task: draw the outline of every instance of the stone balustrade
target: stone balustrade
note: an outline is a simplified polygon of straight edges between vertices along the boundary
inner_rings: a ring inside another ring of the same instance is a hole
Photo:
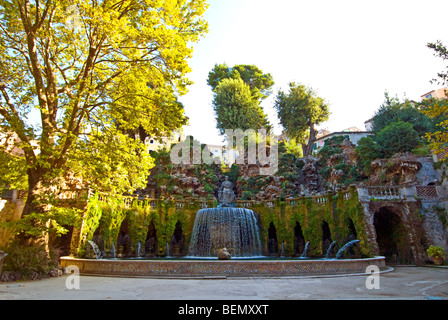
[[[391,200],[396,200],[415,201],[418,199],[428,200],[440,198],[440,187],[434,186],[353,186],[357,192],[360,201]],[[210,208],[216,205],[212,200],[198,199],[190,199],[178,200],[173,198],[169,199],[156,199],[141,195],[137,196],[124,196],[123,200],[126,208],[130,208],[135,201],[145,201],[150,204],[152,209],[156,209],[161,201],[168,202],[173,201],[175,208],[181,209],[189,205],[194,205],[199,203],[199,208]],[[332,197],[341,197],[346,201],[351,200],[352,194],[349,188],[345,190],[339,190],[334,194],[330,192],[323,195],[313,195],[306,197],[287,198],[282,202],[289,206],[294,206],[299,204],[302,199],[310,199],[315,205],[326,205]],[[93,195],[92,189],[75,189],[73,190],[65,190],[61,191],[58,198],[62,200],[84,200]],[[275,207],[280,202],[277,200],[236,200],[237,207],[250,208],[262,203],[269,208]],[[99,193],[97,198],[101,201],[106,202],[108,198],[108,194]]]
[[[389,200],[395,200],[416,201],[417,199],[421,199],[426,200],[439,198],[438,190],[436,186],[359,186],[357,188],[360,201]]]

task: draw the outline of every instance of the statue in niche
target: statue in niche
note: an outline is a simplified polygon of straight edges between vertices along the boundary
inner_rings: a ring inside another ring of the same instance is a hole
[[[226,176],[224,181],[221,186],[221,190],[218,193],[218,201],[222,204],[229,204],[233,203],[235,199],[235,195],[233,190],[233,186],[232,182],[228,181],[228,177]]]

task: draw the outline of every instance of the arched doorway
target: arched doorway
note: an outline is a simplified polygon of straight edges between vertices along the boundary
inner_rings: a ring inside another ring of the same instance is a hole
[[[357,239],[357,232],[354,224],[352,219],[351,218],[347,218],[346,223],[349,232],[346,241],[349,241]]]
[[[117,257],[119,258],[123,257],[130,256],[131,252],[131,243],[132,243],[128,228],[128,221],[126,218],[121,224],[117,240],[118,252]]]
[[[394,209],[389,207],[382,207],[374,214],[374,225],[376,232],[378,246],[380,255],[385,256],[387,262],[392,263],[403,264],[412,263],[413,261],[412,253],[410,249],[407,233],[403,223],[401,219]]]
[[[170,245],[170,254],[174,256],[179,256],[183,254],[184,238],[181,223],[177,221],[173,235],[171,238]]]
[[[296,222],[296,224],[294,228],[294,253],[296,256],[300,256],[303,252],[305,247],[305,238],[304,238],[301,226],[299,222]]]
[[[277,238],[276,229],[273,223],[271,222],[268,229],[268,255],[278,255],[278,243]]]
[[[345,221],[346,228],[348,229],[348,233],[346,237],[345,236],[344,241],[341,245],[343,246],[351,241],[356,240],[358,240],[358,234],[356,230],[356,228],[352,219],[348,217]],[[343,254],[344,259],[345,258],[359,258],[361,257],[361,253],[359,245],[354,245],[345,250]]]
[[[332,239],[330,229],[328,223],[325,221],[323,221],[322,224],[322,253],[325,254],[330,246],[332,242]]]
[[[147,238],[146,236],[145,245],[145,252],[147,256],[155,256],[157,253],[158,248],[157,243],[157,238],[156,229],[153,221],[152,220],[148,227]]]

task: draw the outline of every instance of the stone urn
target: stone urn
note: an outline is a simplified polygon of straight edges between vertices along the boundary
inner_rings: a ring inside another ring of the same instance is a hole
[[[217,256],[219,260],[229,260],[231,258],[231,254],[229,252],[226,248],[223,248],[218,250]]]
[[[431,258],[434,264],[437,265],[442,265],[444,260],[445,259],[441,256],[435,256]]]

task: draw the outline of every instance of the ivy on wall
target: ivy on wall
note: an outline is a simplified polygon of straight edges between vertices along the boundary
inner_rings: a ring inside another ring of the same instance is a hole
[[[335,195],[328,193],[325,200],[318,204],[315,198],[297,198],[286,201],[276,200],[272,202],[275,206],[269,206],[263,202],[254,202],[251,208],[259,218],[261,242],[267,252],[268,228],[272,222],[276,230],[278,245],[284,244],[285,256],[294,256],[294,229],[297,223],[300,225],[306,242],[310,242],[309,256],[321,257],[324,253],[322,243],[322,225],[324,221],[328,223],[332,240],[337,242],[339,248],[344,245],[351,231],[349,221],[352,221],[359,241],[360,251],[363,256],[372,256],[372,251],[367,236],[362,208],[358,200],[356,188],[350,188],[350,197],[344,197],[343,191]],[[187,250],[197,211],[201,208],[200,202],[196,201],[184,202],[169,200],[165,201],[159,200],[134,201],[126,207],[123,199],[114,199],[108,198],[106,202],[100,201],[96,195],[90,199],[84,218],[83,233],[81,238],[85,241],[92,239],[96,229],[100,226],[100,231],[106,247],[110,247],[111,243],[116,243],[121,224],[127,219],[127,232],[132,240],[132,246],[134,251],[139,241],[143,245],[146,240],[149,224],[153,223],[157,233],[158,255],[166,255],[165,248],[170,242],[176,227],[176,223],[180,223],[185,241],[185,248]],[[210,201],[209,206],[213,205]]]

